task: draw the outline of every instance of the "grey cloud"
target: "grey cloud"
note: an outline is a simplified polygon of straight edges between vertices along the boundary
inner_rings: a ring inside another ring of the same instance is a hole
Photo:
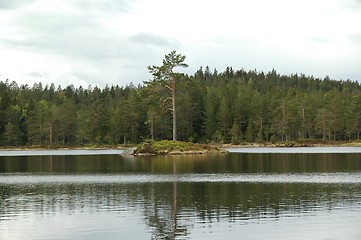
[[[26,75],[37,78],[42,78],[47,76],[48,75],[40,72],[32,72]]]
[[[168,38],[164,36],[156,35],[155,34],[142,32],[134,35],[129,38],[131,40],[135,42],[143,44],[148,44],[163,47],[178,48],[180,44],[177,39],[172,38]]]
[[[14,18],[12,24],[21,38],[16,38],[6,37],[0,38],[0,45],[12,47],[26,51],[35,53],[59,55],[66,57],[89,58],[93,58],[99,60],[107,58],[111,58],[128,57],[131,52],[130,44],[136,44],[124,36],[120,33],[103,27],[101,21],[104,16],[101,10],[93,11],[85,11],[82,8],[79,12],[59,12],[55,13],[33,12],[24,12]],[[124,9],[129,7],[135,0],[125,1],[127,0],[114,1],[116,0],[92,1],[88,4],[89,1],[81,0],[72,0],[70,4],[78,4],[79,6],[83,3],[89,8],[95,8],[100,5],[105,9],[107,8]]]
[[[333,40],[328,38],[318,37],[313,37],[315,38],[311,38],[309,39],[313,42],[322,43],[320,44],[328,43],[332,43],[335,41]]]
[[[355,13],[359,14],[359,12],[361,8],[361,0],[346,0],[348,1],[343,1],[341,4],[342,7],[349,11],[353,13]]]
[[[128,12],[132,10],[134,3],[139,0],[91,0],[93,1],[85,0],[68,0],[68,4],[72,5],[84,11],[88,11],[90,10],[100,12],[98,11],[111,12]],[[0,8],[5,10],[12,9],[35,2],[37,0],[0,0]],[[64,2],[67,0],[63,0]]]
[[[125,81],[141,82],[145,80],[143,76],[147,74],[147,66],[157,61],[159,56],[153,56],[162,48],[178,48],[179,42],[175,39],[148,33],[141,33],[128,38],[116,29],[107,29],[102,23],[103,17],[110,21],[113,16],[117,18],[121,14],[127,14],[137,0],[95,0],[91,1],[79,0],[61,0],[73,8],[72,12],[56,11],[58,12],[29,11],[25,8],[15,13],[10,23],[15,33],[14,37],[11,35],[0,38],[0,47],[15,49],[49,58],[49,62],[56,59],[52,64],[56,64],[62,61],[69,63],[68,73],[60,76],[55,76],[59,84],[69,78],[69,74],[85,81],[102,85],[105,78],[111,83],[116,79],[120,85]],[[54,74],[44,75],[47,70],[39,68],[30,73],[23,75],[44,80],[49,79],[54,79]]]
[[[361,44],[361,33],[357,34],[354,34],[349,36],[349,39],[354,42]]]
[[[104,29],[100,26],[96,18],[92,19],[85,15],[55,14],[39,14],[31,13],[20,17],[16,20],[15,24],[23,37],[14,39],[4,38],[0,40],[4,45],[8,45],[28,51],[39,53],[59,54],[63,55],[85,57],[97,57],[105,55],[113,55],[116,53],[110,48],[115,47],[120,47],[122,40],[115,34]]]
[[[21,6],[24,5],[32,3],[35,0],[1,0],[0,3],[0,9],[7,10],[16,8]]]
[[[76,15],[65,13],[50,14],[42,13],[27,13],[15,19],[14,22],[22,32],[28,36],[39,33],[47,34],[68,35],[79,33],[83,31],[90,30],[95,30],[98,26],[97,20],[89,16],[84,15],[80,14]]]
[[[103,85],[106,78],[111,85],[112,83],[124,85],[126,81],[141,82],[145,79],[141,76],[147,73],[147,66],[154,62],[152,55],[154,44],[145,44],[139,45],[139,41],[128,38],[116,31],[105,28],[100,24],[100,19],[98,15],[88,16],[88,14],[51,13],[27,13],[17,17],[13,24],[16,28],[21,38],[0,38],[0,45],[23,50],[23,51],[35,53],[51,59],[56,58],[57,62],[62,61],[70,63],[69,70],[69,74],[87,82],[97,85]],[[34,69],[34,72],[26,75],[33,78],[46,79],[51,79],[52,75],[48,77],[41,74],[46,70]],[[59,76],[55,81],[59,84],[65,85],[70,83],[69,75]],[[172,41],[158,35],[158,45],[162,42],[169,45]],[[148,63],[144,63],[138,59],[144,60]],[[154,42],[157,37],[153,37]],[[118,82],[114,82],[114,78]],[[143,55],[147,52],[146,56]]]
[[[114,12],[128,12],[132,10],[133,6],[133,4],[138,0],[95,0],[91,1],[87,0],[76,0],[74,1],[69,1],[72,3],[79,8],[80,8],[84,11],[90,10],[95,11]]]

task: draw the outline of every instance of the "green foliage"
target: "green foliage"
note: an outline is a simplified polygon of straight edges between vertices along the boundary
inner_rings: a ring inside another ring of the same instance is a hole
[[[137,147],[135,151],[136,154],[155,154],[157,153],[153,147],[153,145],[154,141],[144,141],[146,142],[142,142],[142,143],[137,145]]]
[[[199,145],[189,142],[174,141],[168,140],[161,140],[163,141],[158,141],[153,143],[152,145],[155,151],[159,152],[162,151],[172,151],[176,150],[181,151],[185,151],[198,150],[200,149]]]
[[[301,74],[287,76],[278,74],[274,69],[268,73],[253,71],[235,70],[228,66],[224,72],[212,71],[207,67],[198,69],[193,76],[182,75],[178,74],[158,77],[158,73],[152,76],[159,81],[152,81],[144,85],[114,86],[101,89],[97,87],[85,89],[81,87],[68,86],[64,88],[52,86],[44,86],[39,82],[31,87],[24,85],[19,86],[14,82],[0,82],[0,146],[51,145],[55,146],[136,144],[145,139],[163,140],[172,138],[173,117],[170,113],[167,99],[170,95],[169,89],[162,84],[169,85],[170,77],[176,77],[176,111],[178,140],[182,141],[224,143],[260,142],[293,143],[312,141],[348,141],[360,139],[361,127],[361,87],[359,83],[351,81],[335,81],[328,78],[320,79]],[[164,70],[164,66],[171,67],[175,64],[183,64],[184,56],[174,53],[167,56],[161,67],[150,67],[151,71]]]
[[[212,151],[220,151],[216,148],[208,145],[200,144],[189,142],[176,141],[170,140],[165,140],[157,141],[147,140],[149,141],[145,141],[138,145],[135,151],[136,154],[148,154],[152,155],[152,154],[156,155],[161,154],[175,154],[184,152],[195,153],[202,153]]]
[[[52,125],[52,110],[49,105],[49,103],[43,99],[36,103],[33,109],[29,112],[28,127],[29,134],[29,138],[31,145],[38,145],[51,144],[50,133]]]
[[[163,101],[164,104],[167,100],[171,100],[171,106],[173,130],[173,140],[177,140],[177,124],[176,93],[176,80],[180,79],[184,74],[177,73],[172,70],[176,67],[188,67],[188,64],[184,63],[186,56],[179,54],[177,54],[175,50],[170,53],[166,55],[163,61],[163,65],[159,66],[149,66],[148,68],[149,72],[153,75],[153,82],[146,82],[146,84],[155,86],[165,86],[169,90],[171,94],[166,97]]]
[[[231,136],[231,140],[232,144],[239,144],[240,142],[240,130],[239,125],[237,121],[238,120],[235,120],[232,127],[230,131]]]

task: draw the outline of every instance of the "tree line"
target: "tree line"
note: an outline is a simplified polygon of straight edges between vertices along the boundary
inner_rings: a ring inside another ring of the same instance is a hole
[[[255,142],[276,142],[308,139],[323,140],[355,140],[360,138],[361,126],[361,88],[359,83],[355,81],[332,80],[328,77],[321,79],[301,74],[281,75],[274,70],[266,73],[255,70],[247,71],[243,69],[234,71],[232,67],[228,67],[222,72],[201,67],[192,75],[179,74],[175,82],[177,105],[177,138],[182,141],[228,143]],[[170,90],[158,84],[150,84],[119,86],[76,88],[71,85],[64,88],[53,84],[44,86],[39,82],[31,87],[6,80],[0,82],[0,146],[66,146],[102,144],[113,145],[127,143],[137,143],[145,139],[172,139],[172,113],[168,100]]]

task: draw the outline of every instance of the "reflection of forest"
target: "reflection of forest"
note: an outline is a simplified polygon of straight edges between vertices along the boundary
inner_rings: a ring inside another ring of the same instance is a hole
[[[207,155],[173,156],[135,157],[124,157],[117,155],[75,156],[38,156],[16,157],[0,157],[0,172],[8,173],[11,172],[56,172],[103,173],[132,173],[136,172],[159,173],[173,173],[173,162],[175,162],[178,173],[286,173],[315,172],[340,172],[361,171],[361,154],[337,154],[333,153],[323,154],[277,154],[273,153],[263,154],[241,153],[234,153],[225,155]]]
[[[320,173],[361,172],[361,154],[237,154],[224,155],[166,156],[125,158],[117,155],[91,156],[54,156],[20,157],[0,157],[0,172],[6,178],[7,173],[45,173],[44,179],[60,173],[72,174],[76,173],[86,178],[87,173],[102,178],[109,173],[120,176],[129,174],[133,176],[148,175],[155,178],[163,174],[170,176],[174,181],[156,181],[148,182],[143,180],[139,183],[110,183],[99,181],[101,183],[50,183],[52,182],[25,184],[0,183],[0,221],[30,213],[55,215],[59,213],[68,214],[87,212],[95,213],[102,212],[120,213],[126,211],[136,211],[141,215],[154,239],[174,239],[178,237],[187,238],[194,225],[225,221],[246,224],[269,218],[273,219],[288,216],[311,214],[321,209],[325,210],[360,205],[361,199],[361,186],[357,184],[325,184],[229,182],[186,182],[183,177],[192,174],[208,174],[208,176],[217,178],[217,174],[232,173]],[[184,181],[176,181],[181,175]]]
[[[9,219],[13,216],[32,212],[40,214],[55,214],[59,213],[68,214],[85,211],[96,213],[103,211],[121,212],[131,209],[140,211],[154,238],[173,239],[177,236],[188,236],[194,224],[201,223],[205,224],[218,221],[239,222],[245,224],[256,221],[262,218],[277,218],[284,215],[299,215],[310,214],[321,209],[325,210],[359,204],[361,200],[361,186],[352,184],[341,185],[321,184],[273,184],[251,183],[185,183],[172,182],[168,183],[116,184],[76,184],[0,185],[1,206],[0,211],[0,220]]]

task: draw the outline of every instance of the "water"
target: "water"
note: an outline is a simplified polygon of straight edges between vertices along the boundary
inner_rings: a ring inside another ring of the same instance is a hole
[[[110,149],[105,149],[85,150],[81,150],[75,149],[77,150],[4,150],[0,151],[0,156],[50,156],[50,155],[54,156],[75,155],[79,155],[83,156],[86,155],[110,155],[119,154],[123,152],[123,150]]]
[[[295,153],[295,149],[286,149],[282,152],[263,153],[259,148],[256,153],[234,148],[229,155],[195,156],[124,157],[117,154],[95,155],[62,155],[57,152],[51,155],[39,155],[35,153],[31,156],[3,154],[0,158],[0,239],[259,239],[361,239],[361,152],[329,148],[331,153],[319,152]]]
[[[233,148],[229,148],[228,150],[229,152],[238,153],[361,153],[361,147],[334,147],[330,146],[328,147],[293,147],[289,148],[283,147],[255,147]]]

